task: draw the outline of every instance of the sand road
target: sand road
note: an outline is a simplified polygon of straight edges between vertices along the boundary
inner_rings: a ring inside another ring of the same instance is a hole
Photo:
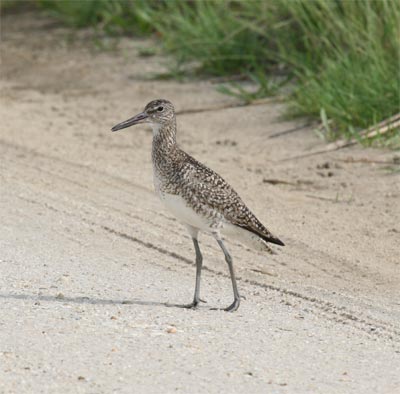
[[[1,32],[0,231],[0,393],[333,393],[400,393],[400,176],[390,164],[396,154],[392,151],[354,147],[300,159],[289,159],[324,144],[308,127],[271,139],[273,135],[304,123],[282,120],[283,103],[235,107],[232,99],[217,93],[212,82],[155,81],[148,77],[163,69],[164,58],[138,56],[140,48],[153,44],[149,41],[123,39],[113,51],[97,51],[88,32],[70,33],[46,17],[26,12],[2,16]],[[205,234],[200,239],[205,265],[201,295],[208,302],[195,311],[164,306],[168,303],[191,302],[195,279],[194,252],[187,231],[164,209],[153,193],[150,151],[152,134],[144,125],[118,133],[110,133],[111,126],[139,112],[150,99],[169,98],[182,114],[178,116],[179,143],[191,154],[221,174],[232,185],[261,220],[288,245],[273,256],[257,254],[234,242],[227,242],[235,263],[240,291],[245,297],[237,314],[209,309],[229,305],[233,298],[227,267],[216,242]]]

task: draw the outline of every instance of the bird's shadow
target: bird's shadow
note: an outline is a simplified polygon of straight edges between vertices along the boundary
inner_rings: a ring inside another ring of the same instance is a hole
[[[44,301],[50,302],[73,303],[80,304],[103,305],[129,305],[152,306],[157,306],[172,307],[181,308],[184,306],[180,304],[174,304],[166,302],[151,301],[137,300],[129,300],[107,299],[88,297],[83,296],[81,297],[54,296],[50,295],[17,294],[0,294],[0,299],[28,300],[37,302]]]

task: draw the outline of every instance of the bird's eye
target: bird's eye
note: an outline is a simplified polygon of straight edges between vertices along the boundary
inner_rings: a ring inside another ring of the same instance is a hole
[[[162,112],[164,108],[161,106],[157,108],[157,111]]]

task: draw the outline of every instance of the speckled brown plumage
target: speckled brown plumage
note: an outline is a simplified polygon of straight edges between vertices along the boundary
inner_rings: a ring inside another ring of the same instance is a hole
[[[255,234],[265,241],[280,245],[284,245],[278,238],[271,234],[268,230],[247,207],[233,188],[219,175],[180,149],[176,142],[176,127],[175,118],[173,118],[159,130],[153,139],[152,156],[154,171],[154,175],[158,180],[159,184],[156,188],[160,194],[180,195],[196,213],[210,220],[210,227],[217,229],[221,226],[224,220]]]
[[[267,243],[272,243],[283,246],[283,242],[269,232],[266,228],[247,207],[232,187],[219,175],[180,149],[176,142],[176,123],[174,107],[168,100],[155,100],[147,104],[143,112],[130,119],[113,127],[112,132],[140,123],[150,123],[153,129],[152,159],[155,190],[168,209],[186,226],[192,238],[196,254],[196,284],[193,302],[185,307],[195,308],[200,302],[200,280],[202,265],[202,257],[198,241],[198,231],[210,232],[216,239],[224,254],[228,264],[233,287],[234,301],[229,307],[225,308],[226,311],[236,311],[240,304],[240,298],[235,277],[232,259],[221,238],[221,234],[236,237],[239,241],[259,250],[272,253],[271,249]]]

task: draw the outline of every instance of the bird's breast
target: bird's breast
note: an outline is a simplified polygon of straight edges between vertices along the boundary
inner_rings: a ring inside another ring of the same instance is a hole
[[[158,173],[154,167],[153,168],[153,182],[155,191],[157,195],[157,196],[161,198],[162,180],[159,173]]]

